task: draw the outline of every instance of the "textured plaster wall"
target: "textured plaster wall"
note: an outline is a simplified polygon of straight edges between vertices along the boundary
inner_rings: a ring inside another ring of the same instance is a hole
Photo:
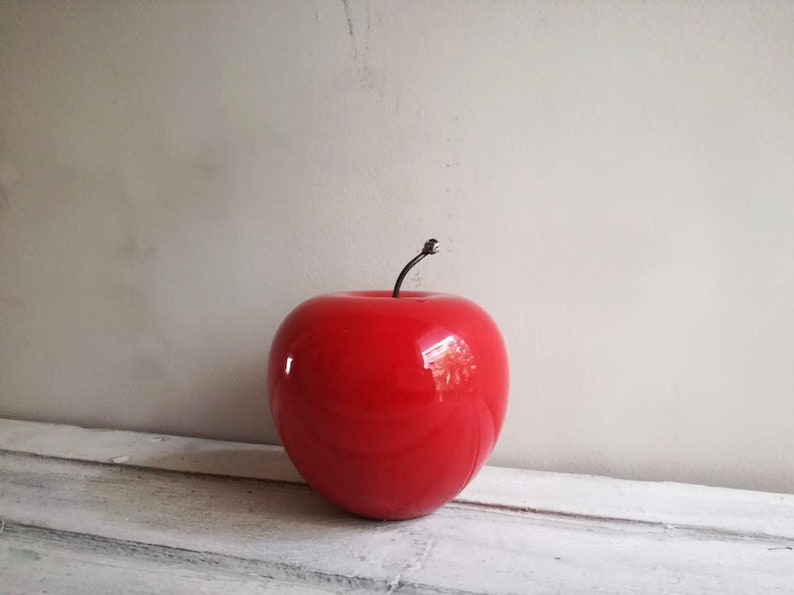
[[[443,241],[443,253],[423,262],[405,285],[468,295],[489,310],[503,329],[513,365],[511,407],[493,464],[794,491],[794,2],[780,1],[373,2],[342,1],[113,2],[0,0],[0,415],[252,441],[276,440],[265,403],[264,361],[275,327],[292,306],[310,295],[337,289],[386,287],[427,236]]]

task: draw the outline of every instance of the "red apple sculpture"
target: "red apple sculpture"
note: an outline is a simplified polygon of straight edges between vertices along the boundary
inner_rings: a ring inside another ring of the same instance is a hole
[[[289,456],[307,483],[338,506],[357,515],[382,520],[406,519],[426,515],[455,497],[475,475],[493,449],[504,419],[508,388],[508,366],[504,342],[496,325],[483,309],[463,297],[427,292],[400,292],[400,286],[408,270],[425,256],[437,252],[437,241],[428,240],[421,253],[403,268],[393,291],[359,291],[320,295],[301,304],[286,317],[274,339],[269,358],[268,383],[271,410],[278,433]]]

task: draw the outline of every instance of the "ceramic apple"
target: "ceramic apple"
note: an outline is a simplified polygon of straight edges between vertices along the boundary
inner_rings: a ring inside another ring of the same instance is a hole
[[[451,500],[464,488],[491,453],[504,419],[508,388],[508,365],[504,342],[496,325],[483,309],[463,297],[429,292],[399,292],[407,271],[422,258],[437,251],[437,242],[429,239],[421,253],[403,268],[393,291],[353,291],[317,296],[299,305],[286,318],[276,333],[269,357],[268,384],[272,417],[287,453],[308,484],[338,506],[359,516],[387,520],[404,519],[425,515]]]

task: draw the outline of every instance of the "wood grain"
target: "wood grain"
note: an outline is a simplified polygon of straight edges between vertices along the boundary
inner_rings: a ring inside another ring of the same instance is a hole
[[[655,523],[662,525],[684,525],[727,532],[770,533],[794,538],[794,495],[709,487],[680,483],[634,481],[595,476],[543,472],[486,466],[457,498],[457,502],[573,517],[581,516]],[[299,483],[303,481],[281,447],[114,430],[87,429],[73,426],[4,419],[0,418],[0,450],[55,458],[205,474]]]
[[[303,484],[283,480],[285,468],[272,447],[239,445],[248,466],[264,478],[230,477],[226,466],[233,462],[212,453],[236,452],[234,444],[179,439],[152,441],[150,435],[1,422],[0,433],[0,593],[279,593],[372,592],[415,593],[790,593],[794,584],[794,499],[787,495],[499,469],[487,469],[459,500],[422,519],[382,524],[352,517],[332,507]],[[180,460],[179,440],[193,457],[189,472],[160,468]],[[276,482],[262,473],[256,461],[272,463],[279,474]],[[128,456],[121,464],[107,461]]]

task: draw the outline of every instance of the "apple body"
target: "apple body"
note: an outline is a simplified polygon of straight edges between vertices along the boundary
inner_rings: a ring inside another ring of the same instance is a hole
[[[439,293],[403,292],[395,299],[389,291],[364,291],[320,295],[301,304],[288,315],[275,335],[268,363],[268,385],[272,417],[287,453],[307,483],[336,505],[357,515],[386,521],[424,516],[454,498],[474,476],[493,449],[504,419],[508,389],[508,363],[504,341],[495,323],[483,309],[468,299]]]

